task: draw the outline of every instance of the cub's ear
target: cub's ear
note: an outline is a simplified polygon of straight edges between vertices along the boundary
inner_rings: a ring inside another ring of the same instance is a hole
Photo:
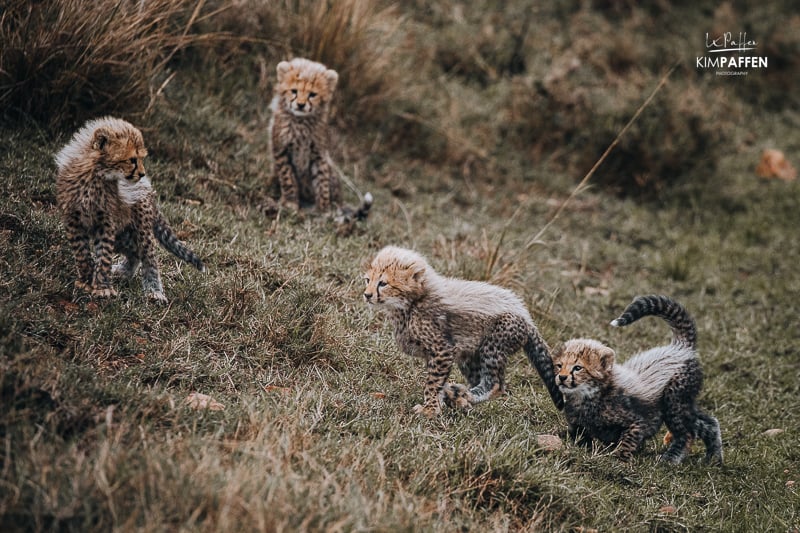
[[[108,143],[110,136],[110,132],[104,127],[100,127],[95,130],[93,136],[92,144],[92,148],[96,150],[103,151]]]
[[[361,271],[364,273],[368,273],[371,268],[371,260],[369,259],[364,259],[361,263]]]
[[[559,346],[555,349],[556,350],[551,351],[550,356],[552,361],[554,362],[560,360],[563,355],[564,351],[564,346],[563,345]]]
[[[288,73],[291,69],[290,63],[286,61],[282,61],[278,63],[276,70],[277,70],[277,74],[278,82],[280,83]]]
[[[331,69],[329,69],[325,72],[324,76],[328,84],[329,89],[332,93],[334,91],[338,81],[339,76],[337,72]]]
[[[613,366],[615,359],[615,354],[614,350],[608,347],[603,346],[599,353],[599,358],[601,366],[604,370],[608,370]]]
[[[411,272],[411,278],[415,281],[420,281],[424,274],[426,269],[425,265],[420,263],[412,264],[410,268]]]

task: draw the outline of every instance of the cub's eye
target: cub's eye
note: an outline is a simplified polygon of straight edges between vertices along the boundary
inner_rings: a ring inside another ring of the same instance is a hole
[[[575,365],[573,368],[573,371],[577,372],[583,369],[583,367],[579,365]]]
[[[291,89],[291,91],[292,95],[296,96],[298,92],[297,89]]]
[[[310,92],[309,94],[309,98],[313,98],[317,96],[317,93],[313,92]]]
[[[131,158],[130,161],[131,164],[136,165],[137,163],[137,158]]]
[[[364,278],[365,284],[365,285],[369,285],[370,281],[370,279],[366,277]]]
[[[378,283],[378,287],[381,288],[386,286],[387,284],[387,282],[383,281],[379,281]]]
[[[560,370],[562,368],[562,364],[558,363],[556,363],[555,365],[554,363],[554,368],[558,370]]]

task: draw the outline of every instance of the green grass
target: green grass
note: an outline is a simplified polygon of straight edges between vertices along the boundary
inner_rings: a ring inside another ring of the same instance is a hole
[[[490,50],[491,39],[476,36],[476,53],[463,51],[475,20],[453,16],[447,1],[439,11],[407,13],[407,24],[460,66],[452,73],[430,56],[408,84],[424,88],[422,100],[392,95],[385,129],[349,128],[340,116],[342,141],[335,158],[357,187],[376,196],[371,218],[350,237],[338,238],[332,223],[309,214],[265,220],[258,206],[268,196],[269,160],[264,135],[269,113],[257,77],[224,78],[204,80],[197,57],[174,63],[177,74],[142,125],[151,154],[148,166],[167,218],[210,267],[205,276],[162,252],[162,273],[169,306],[147,303],[137,280],[119,285],[119,298],[94,303],[72,289],[74,264],[55,209],[53,154],[73,132],[41,128],[30,122],[0,127],[0,443],[0,526],[1,530],[238,531],[458,531],[795,531],[800,526],[797,487],[786,483],[800,478],[800,404],[797,296],[800,292],[799,183],[756,179],[754,169],[763,147],[778,147],[791,157],[800,152],[797,105],[766,110],[750,105],[733,79],[715,84],[745,118],[730,126],[714,169],[684,173],[646,202],[616,196],[591,180],[535,245],[527,246],[588,168],[570,166],[568,153],[554,158],[518,150],[521,139],[493,142],[503,127],[512,75],[508,50]],[[444,274],[496,282],[520,293],[549,344],[587,335],[612,345],[622,358],[670,338],[667,325],[652,319],[618,331],[607,325],[636,294],[672,294],[695,315],[706,378],[700,404],[720,419],[725,447],[724,466],[704,465],[701,446],[678,468],[659,465],[660,434],[629,464],[621,464],[604,449],[587,450],[571,445],[551,453],[537,448],[536,435],[562,432],[566,425],[522,354],[513,357],[508,370],[509,394],[463,413],[446,410],[435,421],[420,420],[411,411],[422,395],[423,364],[398,352],[386,323],[361,303],[361,264],[386,243],[414,247]],[[544,10],[533,27],[566,33],[567,8]],[[183,403],[190,392],[207,393],[226,406],[222,411],[193,411]],[[675,7],[666,20],[697,17],[685,33],[704,27],[710,17],[694,6]],[[527,40],[528,76],[536,79],[547,67]],[[660,71],[654,68],[640,92],[644,99]],[[428,52],[421,46],[403,52],[420,59]],[[771,438],[762,433],[775,427],[785,431]],[[514,42],[515,26],[499,42]]]

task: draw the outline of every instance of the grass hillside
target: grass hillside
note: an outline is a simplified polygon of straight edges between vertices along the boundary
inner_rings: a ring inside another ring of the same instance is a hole
[[[800,456],[799,182],[758,178],[754,171],[765,148],[779,149],[800,166],[800,103],[797,82],[800,24],[793,2],[675,2],[569,1],[532,9],[527,2],[383,2],[376,0],[265,2],[251,0],[102,2],[87,12],[82,1],[58,0],[42,6],[11,0],[0,21],[0,531],[799,531]],[[666,324],[650,318],[618,331],[607,326],[636,294],[663,293],[679,299],[696,318],[705,385],[699,403],[721,421],[726,464],[706,466],[699,443],[681,466],[657,464],[661,434],[625,465],[601,447],[543,449],[536,436],[564,432],[566,424],[522,353],[512,357],[507,374],[509,394],[464,413],[446,409],[432,422],[411,413],[422,397],[424,364],[399,353],[385,320],[362,304],[361,264],[387,243],[416,248],[443,274],[498,283],[520,294],[550,346],[575,336],[596,338],[615,348],[621,359],[670,338]],[[210,267],[205,275],[160,251],[167,306],[147,302],[137,279],[118,284],[119,298],[94,302],[74,288],[74,262],[56,210],[53,155],[86,118],[109,112],[138,124],[149,147],[148,168],[167,220]],[[376,199],[369,219],[348,237],[338,236],[333,222],[310,212],[266,217],[263,204],[276,194],[266,133],[275,64],[296,54],[323,61],[341,74],[332,121],[338,134],[334,158],[347,179],[346,199],[370,190]],[[768,69],[733,79],[695,69],[707,32],[747,31],[770,61]],[[668,81],[591,179],[559,210],[577,184],[676,61]],[[225,408],[196,410],[184,402],[192,392],[209,395]]]

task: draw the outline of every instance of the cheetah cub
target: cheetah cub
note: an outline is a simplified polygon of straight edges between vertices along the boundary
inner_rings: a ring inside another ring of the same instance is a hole
[[[289,61],[280,61],[277,66],[277,83],[270,107],[272,114],[269,125],[269,131],[275,176],[279,183],[281,191],[281,204],[295,210],[306,204],[314,204],[321,213],[338,208],[337,222],[344,224],[366,219],[372,203],[372,195],[367,193],[358,209],[341,206],[341,185],[333,167],[329,153],[330,131],[328,120],[330,106],[339,77],[337,72],[319,63],[302,58],[296,58]]]
[[[658,316],[671,326],[674,338],[669,345],[649,349],[620,364],[615,364],[615,352],[610,348],[592,339],[571,339],[554,354],[557,381],[565,400],[565,410],[570,436],[587,445],[594,438],[606,444],[617,444],[615,454],[623,461],[628,461],[647,439],[655,435],[663,421],[672,434],[671,441],[661,460],[675,464],[683,461],[690,439],[701,438],[706,445],[706,460],[722,461],[722,442],[718,419],[703,412],[695,403],[702,386],[703,376],[700,362],[696,352],[696,330],[694,320],[680,304],[665,296],[642,296],[635,299],[611,325],[616,327],[630,324],[645,316]]]
[[[363,296],[367,304],[385,312],[394,327],[394,337],[402,351],[409,355],[426,359],[427,372],[422,405],[415,406],[414,411],[431,418],[440,413],[441,401],[452,407],[467,407],[502,394],[505,389],[504,377],[508,356],[522,349],[546,385],[553,401],[558,408],[563,407],[563,398],[556,384],[548,346],[540,335],[521,299],[511,291],[488,283],[444,277],[433,270],[423,256],[412,250],[389,246],[379,251],[367,268],[364,276],[366,287]],[[468,387],[446,381],[455,362],[468,383]]]
[[[155,238],[171,253],[204,272],[204,263],[176,237],[157,207],[154,190],[142,162],[147,154],[141,132],[127,121],[111,117],[88,121],[55,157],[58,169],[56,184],[58,206],[76,260],[78,275],[75,285],[96,297],[109,297],[117,295],[111,284],[111,274],[132,277],[141,267],[144,292],[153,300],[166,302],[155,251]],[[124,261],[112,267],[112,256],[115,251],[124,255]]]

